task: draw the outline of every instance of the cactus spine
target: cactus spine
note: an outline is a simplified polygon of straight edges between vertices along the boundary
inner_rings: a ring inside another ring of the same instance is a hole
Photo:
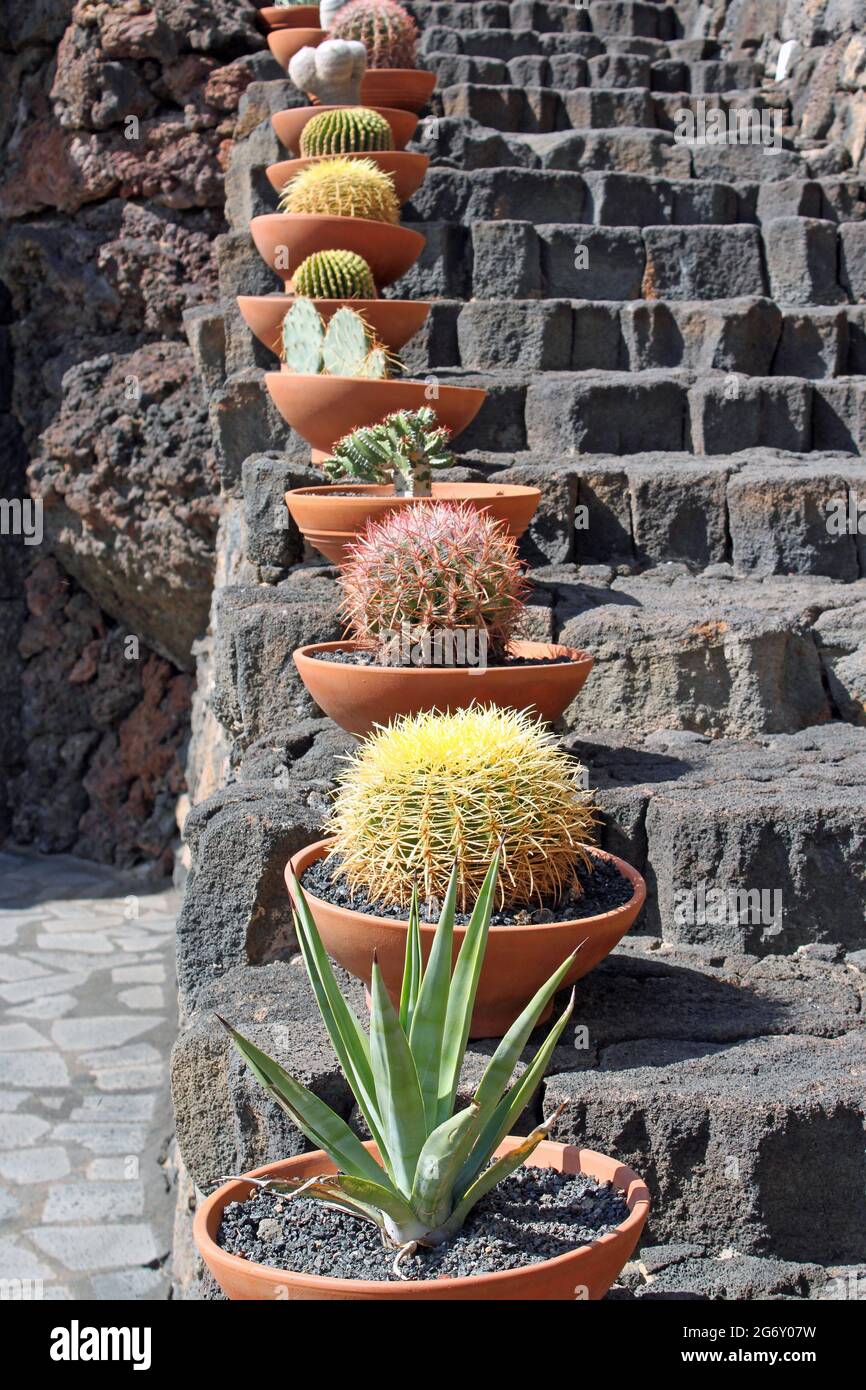
[[[393,139],[391,128],[386,119],[374,111],[363,107],[324,111],[313,117],[305,126],[300,137],[300,153],[303,158],[351,153],[389,151],[393,149]]]
[[[370,160],[338,157],[309,165],[286,184],[281,196],[279,206],[281,211],[296,214],[314,214],[351,217],[394,224],[399,221],[399,206],[392,178]]]
[[[477,664],[476,654],[501,661],[522,613],[526,586],[515,540],[501,523],[468,504],[436,503],[428,506],[404,507],[371,524],[351,548],[340,579],[344,598],[342,611],[355,638],[366,646],[379,649],[379,660],[391,664],[393,636],[406,636],[419,647],[422,664],[431,664],[433,658],[425,653],[443,651],[442,633],[461,634],[462,643],[448,642],[447,664]],[[472,634],[473,651],[467,653],[465,638]]]
[[[298,267],[292,279],[292,288],[297,295],[315,299],[373,299],[377,297],[372,270],[366,260],[355,252],[333,250],[311,253]]]
[[[473,706],[445,715],[430,711],[402,718],[370,735],[353,755],[341,776],[328,830],[335,835],[334,858],[351,891],[362,890],[375,901],[407,908],[415,882],[425,898],[443,900],[455,860],[458,873],[458,901],[463,910],[474,901],[492,856],[501,842],[501,869],[498,894],[502,906],[546,905],[566,893],[576,893],[575,868],[589,859],[585,848],[595,822],[591,794],[582,789],[583,768],[563,750],[555,735],[525,711]]]
[[[337,13],[329,31],[333,38],[360,41],[366,48],[368,67],[372,69],[395,68],[411,68],[415,66],[418,31],[414,21],[406,10],[392,0],[352,0]]]

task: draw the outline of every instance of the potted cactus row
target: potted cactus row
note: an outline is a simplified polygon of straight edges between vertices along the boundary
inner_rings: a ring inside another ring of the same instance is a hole
[[[375,955],[370,959],[371,1005],[369,1037],[341,994],[302,888],[291,882],[301,953],[324,1023],[370,1139],[365,1141],[330,1107],[223,1019],[232,1041],[252,1074],[314,1146],[314,1151],[227,1181],[198,1208],[194,1228],[197,1247],[222,1289],[233,1299],[454,1300],[601,1299],[634,1250],[650,1208],[647,1189],[631,1170],[606,1156],[549,1141],[555,1113],[522,1138],[509,1133],[534,1094],[572,1010],[572,999],[517,1080],[511,1079],[532,1031],[572,969],[572,956],[564,957],[512,1021],[471,1095],[461,1093],[461,1072],[497,894],[498,855],[481,882],[455,958],[459,871],[451,870],[426,964],[415,898],[405,938],[398,998],[393,1001]]]
[[[307,645],[293,654],[298,671],[318,706],[343,728],[361,738],[392,718],[434,708],[445,713],[477,702],[530,711],[552,723],[580,691],[593,665],[590,653],[558,644],[520,640],[519,633],[527,587],[514,538],[496,518],[465,503],[440,503],[401,508],[370,524],[349,549],[340,577],[350,640]],[[388,424],[357,432],[353,453],[339,449],[325,471],[375,469],[389,459],[396,459],[396,495],[431,493],[431,467],[448,463],[443,431],[430,431],[433,447],[427,448],[416,416],[396,415]]]
[[[333,0],[319,7],[318,27],[302,28],[272,27],[268,40],[272,53],[298,87],[323,102],[363,102],[420,111],[429,98],[435,85],[435,74],[416,68],[418,31],[413,18],[394,0],[351,0],[339,5]]]

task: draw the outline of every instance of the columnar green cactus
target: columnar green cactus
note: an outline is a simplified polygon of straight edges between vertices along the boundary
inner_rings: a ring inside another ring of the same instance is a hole
[[[438,424],[434,411],[427,406],[413,412],[395,412],[373,426],[357,428],[336,443],[332,456],[323,464],[326,475],[333,480],[350,477],[367,482],[379,483],[393,480],[396,494],[423,497],[431,496],[431,469],[454,466],[454,458],[448,446],[449,432]]]
[[[392,0],[351,0],[337,14],[329,31],[333,38],[360,41],[366,48],[368,67],[372,69],[411,68],[415,66],[418,34],[416,25],[406,10]]]
[[[389,122],[377,112],[363,107],[357,107],[330,111],[323,111],[308,121],[300,137],[300,153],[303,158],[351,153],[389,151],[395,146]]]
[[[308,165],[284,186],[279,204],[280,210],[292,214],[313,214],[349,217],[395,224],[399,221],[399,205],[392,177],[370,160],[335,157]]]
[[[372,270],[364,258],[353,252],[337,250],[327,250],[311,254],[299,266],[292,279],[292,288],[296,294],[314,299],[373,299],[377,297]]]

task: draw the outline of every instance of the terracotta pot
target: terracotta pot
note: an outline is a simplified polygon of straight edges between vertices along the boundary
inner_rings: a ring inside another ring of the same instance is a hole
[[[346,550],[371,519],[378,520],[398,507],[421,504],[413,498],[395,497],[392,484],[355,484],[345,483],[293,489],[285,494],[286,505],[295,523],[306,539],[334,564],[343,564]],[[504,523],[516,539],[522,534],[537,509],[541,494],[539,489],[514,485],[474,483],[443,483],[433,481],[431,501],[460,501],[489,512]]]
[[[516,640],[509,645],[513,654],[533,659],[569,656],[569,662],[542,666],[485,669],[434,667],[361,666],[318,660],[319,653],[358,649],[355,642],[330,642],[305,646],[294,652],[294,661],[305,686],[321,710],[346,731],[362,738],[378,724],[387,724],[393,717],[435,709],[444,714],[478,702],[518,710],[529,709],[553,724],[581,690],[594,661],[589,652],[560,645]]]
[[[401,300],[316,300],[312,301],[327,323],[339,307],[350,307],[361,313],[380,341],[394,353],[398,352],[420,328],[427,317],[430,307],[428,302]],[[295,295],[275,294],[268,296],[237,296],[237,302],[242,316],[259,341],[279,356],[282,320],[295,300]]]
[[[385,172],[392,175],[398,200],[401,204],[407,201],[421,185],[429,164],[429,157],[423,154],[403,151],[387,151],[383,152],[359,152],[338,156],[342,158],[371,160]],[[311,163],[317,163],[332,157],[327,155],[286,160],[267,167],[266,174],[273,188],[280,193],[287,182]]]
[[[574,966],[563,983],[563,987],[583,977],[607,956],[633,924],[645,900],[646,887],[642,876],[622,859],[592,847],[591,857],[611,861],[634,886],[634,895],[624,906],[592,917],[537,925],[491,926],[476,999],[470,1037],[501,1037],[533,996],[573,950],[580,947]],[[305,890],[305,895],[326,950],[332,958],[369,987],[372,961],[375,951],[384,981],[395,1005],[399,1000],[405,953],[407,922],[363,913],[334,905]],[[333,841],[323,840],[308,846],[294,855],[289,863],[300,880],[308,865],[326,855]],[[422,952],[427,959],[435,930],[435,924],[421,924]],[[466,929],[456,925],[454,948],[455,960]],[[550,1005],[541,1019],[553,1011]],[[285,879],[290,888],[288,866]]]
[[[487,1275],[419,1281],[348,1280],[279,1270],[225,1252],[215,1243],[224,1209],[230,1202],[246,1200],[255,1189],[243,1178],[223,1185],[199,1206],[194,1221],[194,1236],[197,1248],[213,1276],[231,1300],[309,1300],[348,1301],[381,1300],[521,1301],[525,1300],[596,1301],[603,1297],[633,1254],[650,1210],[649,1192],[642,1180],[627,1166],[604,1154],[547,1140],[541,1142],[526,1164],[562,1172],[587,1174],[600,1182],[610,1182],[624,1193],[630,1215],[616,1229],[592,1242],[540,1263]],[[315,1151],[255,1169],[249,1177],[309,1177],[337,1171],[323,1151]],[[498,1156],[510,1152],[522,1140],[508,1135],[496,1151]],[[368,1140],[366,1147],[378,1158],[376,1146]]]
[[[298,5],[296,6],[267,6],[259,9],[259,19],[268,31],[286,28],[294,28],[317,29],[320,18],[318,5]]]
[[[368,68],[361,80],[361,98],[364,105],[380,105],[420,112],[426,105],[435,87],[437,77],[434,73],[419,69],[372,69]]]
[[[257,216],[250,221],[250,228],[256,247],[271,269],[287,284],[302,261],[313,252],[329,249],[341,249],[358,253],[369,263],[378,290],[402,277],[418,259],[426,240],[423,235],[405,227],[359,218],[303,214],[274,213]]]
[[[317,450],[330,451],[338,440],[355,428],[373,424],[398,410],[417,410],[427,403],[425,382],[279,372],[264,375],[268,390],[280,413],[290,426]],[[483,389],[440,385],[436,411],[440,423],[456,435],[466,428],[478,412],[486,396]]]
[[[317,27],[304,28],[298,27],[283,27],[268,33],[268,45],[275,60],[287,71],[291,58],[304,47],[317,47],[329,37],[328,31]]]
[[[299,143],[301,132],[308,121],[325,110],[340,110],[352,108],[338,105],[311,105],[307,107],[295,108],[274,114],[271,119],[276,134],[281,143],[294,155],[300,155]],[[384,107],[373,107],[390,125],[396,151],[403,150],[414,134],[418,124],[418,116],[407,111]]]

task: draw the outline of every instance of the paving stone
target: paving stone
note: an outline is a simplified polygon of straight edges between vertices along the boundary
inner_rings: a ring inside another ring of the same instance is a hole
[[[136,988],[120,991],[117,996],[118,1001],[128,1008],[152,1010],[161,1008],[165,1001],[164,991],[157,986],[146,985]]]
[[[166,974],[165,967],[159,964],[152,965],[116,967],[112,969],[112,983],[149,984],[161,984],[165,982]]]
[[[4,1116],[0,1133],[0,1149],[16,1149],[33,1143],[44,1136],[50,1128],[48,1122],[35,1116],[25,1114]]]
[[[11,1086],[23,1086],[35,1089],[62,1087],[68,1084],[69,1076],[65,1062],[58,1054],[44,1051],[34,1051],[0,1054],[0,1084]]]
[[[48,1264],[40,1260],[30,1251],[12,1239],[0,1238],[0,1280],[46,1280],[53,1277],[54,1271]]]
[[[80,1145],[97,1154],[128,1154],[140,1152],[147,1138],[147,1130],[141,1126],[109,1122],[103,1123],[65,1122],[54,1127],[53,1136],[58,1141]]]
[[[103,1016],[91,1018],[78,1018],[58,1021],[52,1027],[52,1038],[55,1044],[63,1050],[76,1051],[90,1048],[124,1044],[136,1037],[155,1028],[161,1021],[157,1015],[147,1015],[138,1019],[120,1016]]]
[[[8,1012],[17,1016],[30,1019],[46,1021],[59,1018],[77,1006],[77,1001],[74,995],[68,994],[56,994],[46,997],[37,998],[29,1003],[10,1008]]]
[[[162,1271],[143,1269],[128,1269],[109,1274],[95,1274],[91,1281],[94,1297],[101,1301],[130,1301],[162,1299],[168,1296],[168,1279]]]
[[[141,1182],[70,1182],[50,1187],[42,1214],[42,1221],[47,1224],[71,1222],[115,1220],[122,1217],[141,1217],[144,1213],[144,1189]]]
[[[65,1177],[70,1171],[70,1163],[64,1148],[53,1146],[48,1146],[7,1153],[0,1153],[0,1176],[12,1182],[27,1185]]]
[[[48,1046],[48,1041],[38,1031],[27,1024],[11,1024],[9,1025],[0,1025],[0,1051],[6,1052],[24,1050]]]
[[[43,934],[36,939],[38,947],[47,951],[75,951],[90,954],[111,954],[114,949],[110,940],[100,933],[87,933],[70,932],[63,934]]]
[[[43,1252],[69,1270],[82,1271],[121,1268],[130,1265],[147,1265],[160,1258],[164,1251],[159,1251],[152,1228],[147,1224],[111,1225],[85,1226],[47,1226],[32,1228],[26,1232],[27,1237]]]

